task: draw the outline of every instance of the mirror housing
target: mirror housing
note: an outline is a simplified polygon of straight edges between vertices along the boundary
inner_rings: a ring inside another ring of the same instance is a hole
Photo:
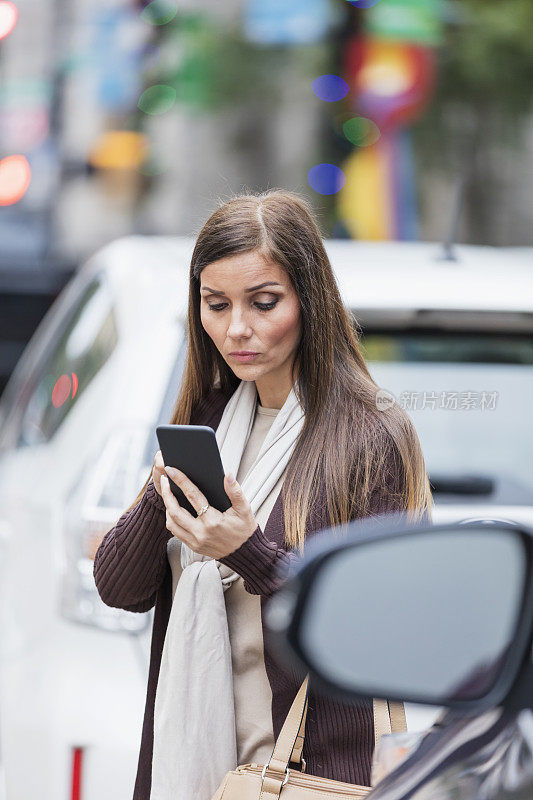
[[[513,710],[533,706],[533,530],[510,522],[486,520],[448,525],[408,524],[401,513],[329,528],[313,536],[289,578],[265,606],[264,617],[268,649],[285,665],[303,677],[309,671],[316,689],[342,699],[379,697],[477,712],[500,705]]]

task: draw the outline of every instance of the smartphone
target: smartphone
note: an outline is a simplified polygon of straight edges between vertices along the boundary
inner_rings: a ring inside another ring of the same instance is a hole
[[[165,466],[175,467],[182,471],[202,492],[211,506],[222,512],[231,507],[231,502],[224,489],[224,471],[214,430],[210,426],[192,425],[161,425],[156,428],[156,433]],[[179,504],[196,517],[197,512],[184,495],[180,488],[172,480],[169,475],[169,485]]]

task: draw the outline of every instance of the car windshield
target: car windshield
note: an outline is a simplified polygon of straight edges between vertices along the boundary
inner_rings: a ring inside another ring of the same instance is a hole
[[[533,392],[533,336],[522,334],[513,334],[429,331],[390,331],[366,331],[362,337],[363,351],[373,378],[382,389],[390,391],[412,419],[420,439],[430,480],[476,476],[485,477],[494,481],[493,492],[481,498],[483,502],[510,504],[533,503],[533,471],[530,466],[531,442],[533,438],[533,422],[529,412],[529,399]],[[480,496],[465,494],[464,501],[479,502]],[[437,500],[457,502],[457,497],[443,495]]]

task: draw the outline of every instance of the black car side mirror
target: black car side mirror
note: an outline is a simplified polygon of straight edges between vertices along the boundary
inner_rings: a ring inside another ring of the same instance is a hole
[[[269,647],[287,665],[303,675],[309,671],[317,688],[341,698],[380,697],[474,711],[502,705],[510,709],[533,707],[533,674],[532,651],[533,621],[533,532],[522,526],[502,522],[447,525],[407,525],[404,518],[393,515],[386,519],[357,521],[344,526],[344,536],[339,540],[339,528],[326,530],[310,541],[292,576],[266,605],[264,616]]]

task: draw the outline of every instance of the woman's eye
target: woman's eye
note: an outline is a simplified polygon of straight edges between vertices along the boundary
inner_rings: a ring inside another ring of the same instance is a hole
[[[267,303],[263,303],[257,302],[255,304],[259,310],[264,311],[271,309],[277,304],[278,300]],[[222,311],[228,304],[220,303],[222,304],[207,304],[210,310],[218,311]]]

